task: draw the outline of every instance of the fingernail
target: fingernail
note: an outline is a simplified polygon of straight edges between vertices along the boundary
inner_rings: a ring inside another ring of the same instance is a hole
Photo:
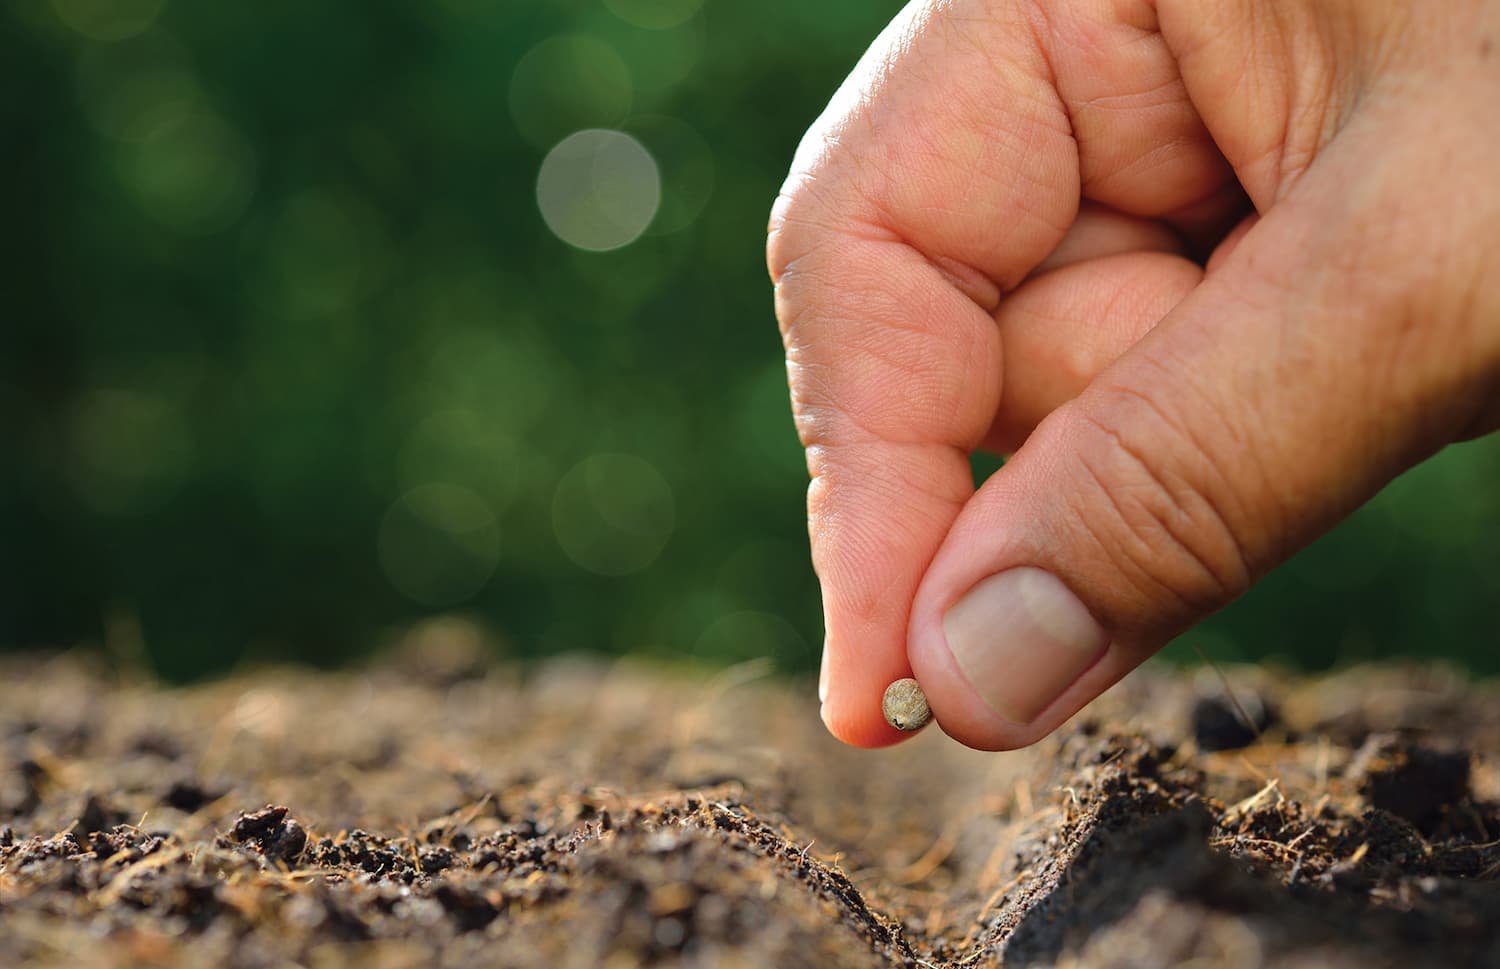
[[[828,689],[829,667],[829,653],[825,639],[820,662],[820,671],[818,685],[818,697],[820,704],[826,703]]]
[[[1040,569],[1021,566],[983,579],[948,610],[943,620],[943,630],[954,659],[975,692],[1001,717],[1015,724],[1029,724],[1099,658],[1107,643],[1103,629],[1062,581]]]

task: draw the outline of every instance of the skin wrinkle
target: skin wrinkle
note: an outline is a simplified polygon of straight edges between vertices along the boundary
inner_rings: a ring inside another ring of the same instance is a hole
[[[915,493],[951,507],[957,507],[967,500],[968,495],[947,494],[933,487],[931,482],[896,473],[879,461],[867,460],[857,463],[861,472],[856,474],[854,469],[831,462],[822,465],[815,479],[823,483],[820,498],[823,503],[815,507],[812,512],[820,518],[828,517],[826,513],[818,514],[824,508],[836,509],[840,507],[833,499],[842,493],[850,490],[871,492],[877,497],[896,506],[908,504],[904,499]]]
[[[842,229],[842,221],[834,214],[826,222],[812,219],[796,214],[811,204],[823,212],[836,213],[839,207],[833,200],[822,198],[820,179],[814,171],[789,176],[783,183],[774,202],[768,224],[768,252],[772,253],[770,260],[772,282],[776,282],[781,268],[794,259],[804,256],[805,252],[792,256],[781,255],[777,238],[789,228],[835,231]]]
[[[964,42],[970,49],[989,61],[996,74],[1004,74],[1003,66],[1014,66],[1022,76],[1036,77],[1035,66],[1047,67],[1047,75],[1040,79],[1046,82],[1046,87],[1055,90],[1055,75],[1048,60],[1045,45],[1041,44],[1037,29],[1037,21],[1046,17],[1044,5],[1033,0],[988,0],[984,5],[986,12],[981,16],[967,17],[950,12],[968,5],[959,0],[950,0],[944,5],[949,12],[939,20],[946,27],[969,26],[970,31],[950,30],[948,35]],[[999,53],[988,43],[973,39],[972,32],[975,26],[985,35],[992,35],[1001,20],[1000,12],[1016,14],[1004,20],[1006,32],[1019,29],[1030,32],[1032,43],[1025,51],[1037,55],[1037,63],[1025,64],[1013,58],[998,61]]]
[[[888,507],[902,510],[902,515],[887,524],[872,523],[868,526],[878,533],[895,528],[909,528],[915,524],[945,525],[970,496],[969,489],[945,489],[943,480],[936,477],[915,477],[903,470],[893,469],[871,456],[883,449],[867,448],[863,460],[855,460],[848,468],[835,462],[821,465],[817,478],[825,483],[820,497],[825,503],[845,499],[852,494],[869,493]],[[913,496],[932,500],[928,502],[912,501]]]
[[[868,180],[867,176],[850,179],[849,184],[862,193],[861,198],[868,206],[881,213],[881,220],[857,219],[829,226],[830,230],[846,237],[860,238],[859,229],[868,230],[870,237],[889,239],[901,239],[902,235],[897,226],[901,220],[894,217],[890,211],[888,201],[861,190]],[[968,263],[950,254],[938,254],[944,258],[965,267],[998,288],[1014,285],[1014,280],[994,281]],[[1011,155],[1024,156],[1025,147],[1006,149],[1017,139],[1008,137],[985,139],[988,144],[999,146]],[[998,168],[1015,172],[1018,177],[1029,177],[1026,165],[1002,165]],[[976,300],[969,287],[959,286],[959,290],[983,307],[989,304],[988,293]],[[779,228],[792,221],[792,211],[773,212],[773,223],[780,216]],[[952,162],[946,156],[932,156],[933,168],[942,169]],[[1031,217],[1041,222],[1045,228],[1057,231],[1057,227],[1048,224],[1038,213],[1028,212]],[[772,256],[773,265],[782,265],[785,256],[778,254]],[[893,184],[897,179],[877,177],[877,181],[886,184]],[[940,210],[941,214],[949,214],[951,210],[945,207]],[[773,280],[779,279],[779,273],[773,269]],[[1036,128],[1032,123],[1025,131],[1032,132]],[[914,253],[920,251],[915,247],[910,247]],[[792,209],[789,203],[785,208]]]
[[[1148,600],[1158,598],[1145,590],[1151,587],[1175,602],[1178,608],[1185,611],[1191,609],[1191,604],[1181,591],[1145,564],[1153,560],[1154,547],[1136,530],[1127,526],[1126,533],[1137,548],[1133,551],[1115,535],[1105,535],[1088,512],[1085,500],[1085,510],[1074,509],[1074,516],[1093,542],[1096,550],[1122,576],[1135,576],[1131,580],[1136,592],[1143,594]],[[1078,455],[1077,466],[1082,469],[1089,482],[1115,512],[1115,519],[1124,523],[1128,514],[1108,477],[1098,470],[1086,456]],[[1106,626],[1113,629],[1130,625],[1120,615],[1103,615]]]
[[[1160,115],[1160,108],[1180,104],[1180,110],[1152,123],[1169,126],[1180,123],[1173,114],[1196,120],[1196,114],[1175,66],[1143,90],[1107,96],[1082,97],[1079,88],[1097,85],[1098,76],[1079,77],[1058,73],[1055,48],[1070,49],[1070,59],[1088,68],[1098,69],[1134,59],[1159,71],[1161,58],[1132,57],[1119,53],[1118,25],[1102,11],[1081,12],[1065,7],[1055,13],[1042,6],[1041,15],[1047,18],[1047,29],[1042,40],[1057,80],[1057,89],[1076,137],[1083,197],[1098,200],[1135,215],[1162,217],[1162,205],[1142,198],[1132,201],[1144,179],[1163,166],[1190,162],[1184,170],[1166,173],[1182,185],[1176,188],[1154,187],[1158,197],[1190,197],[1190,187],[1201,184],[1196,198],[1169,207],[1179,209],[1211,197],[1234,178],[1221,158],[1217,165],[1223,170],[1210,182],[1203,182],[1206,171],[1191,162],[1192,156],[1180,150],[1186,139],[1182,134],[1166,143],[1153,145],[1144,155],[1133,156],[1132,142],[1140,136],[1142,114]],[[1139,26],[1123,25],[1138,34],[1132,42],[1164,45],[1149,7],[1131,7],[1140,12]],[[1111,116],[1127,112],[1137,115],[1136,123],[1124,132],[1112,132]],[[1150,96],[1175,88],[1180,94],[1176,99]],[[1080,54],[1078,35],[1095,42]],[[1071,13],[1069,23],[1059,24],[1056,18]]]
[[[872,563],[883,564],[882,559],[888,557],[883,536],[868,528],[841,528],[824,522],[818,527],[840,535],[841,541],[837,543],[817,542],[813,543],[813,557],[815,572],[824,579],[854,576],[871,567]],[[879,587],[844,581],[835,584],[840,590],[839,601],[845,615],[856,617],[865,626],[875,625],[881,617],[904,611],[908,607]]]
[[[866,436],[861,443],[880,441],[896,444],[929,442],[933,439],[920,429],[932,421],[912,421],[913,430],[902,432],[902,420],[910,416],[909,412],[892,416],[879,425],[873,424],[868,407],[850,407],[847,402],[849,395],[832,389],[835,384],[849,382],[846,375],[833,378],[821,378],[816,382],[817,400],[807,399],[800,395],[794,400],[794,418],[800,427],[807,426],[807,433],[803,435],[805,447],[811,442],[820,443],[834,436],[856,430]],[[941,414],[941,400],[930,406],[931,413]],[[831,374],[832,368],[828,367],[822,372]]]
[[[895,244],[924,261],[956,290],[968,298],[988,314],[992,314],[1001,294],[997,283],[980,270],[958,258],[942,255],[930,255],[911,243],[889,224],[856,221],[854,225],[868,230],[863,236],[855,232],[852,237],[866,242]],[[930,332],[919,323],[904,327],[913,331]],[[955,209],[944,214],[963,215],[963,209]],[[882,325],[903,327],[898,321]]]
[[[1076,458],[1116,511],[1116,520],[1123,526],[1130,541],[1121,543],[1116,535],[1113,546],[1125,551],[1135,549],[1135,569],[1172,594],[1189,612],[1201,614],[1249,588],[1251,574],[1238,542],[1225,522],[1213,522],[1229,540],[1230,555],[1223,564],[1212,561],[1214,554],[1194,540],[1200,523],[1189,508],[1189,501],[1166,481],[1147,458],[1129,444],[1119,430],[1085,413],[1078,417],[1111,443],[1111,455],[1124,459],[1134,470],[1130,501],[1140,514],[1132,514],[1122,503],[1120,475],[1106,473],[1091,465],[1088,448],[1079,448]],[[1152,541],[1151,531],[1143,526],[1142,514],[1166,541]],[[1198,578],[1172,578],[1163,563],[1173,572],[1185,570]],[[1211,512],[1213,507],[1190,488],[1183,489]]]
[[[786,284],[777,288],[777,314],[782,322],[781,333],[783,348],[789,367],[794,363],[803,362],[801,358],[817,352],[808,350],[808,342],[804,337],[808,325],[804,321],[806,315],[812,311],[813,306],[795,297],[796,283],[800,282],[800,272],[796,275],[788,274],[782,278]]]
[[[1011,188],[1003,193],[1018,200],[1010,215],[1011,219],[1024,215],[1048,235],[1061,239],[1076,218],[1078,205],[1073,203],[1060,226],[1025,200],[1031,198],[1051,198],[1051,187],[1039,179],[1055,177],[1053,173],[1033,172],[1024,160],[1035,151],[1034,141],[1011,136],[1009,128],[1001,128],[997,120],[995,130],[1001,134],[987,140],[1006,157],[997,162],[966,165],[973,186],[982,171],[1007,170],[1014,180],[1031,183],[1023,190]],[[897,214],[889,198],[873,198],[879,220],[877,224],[886,232],[903,241],[911,236],[903,227],[916,211],[968,217],[971,205],[953,207],[945,200],[921,205],[903,204],[904,215]],[[937,255],[974,269],[1003,292],[1013,288],[1024,278],[995,277],[983,272],[954,252],[938,252]],[[950,160],[943,156],[934,156],[934,170],[949,167]],[[899,178],[888,178],[886,184],[893,185],[899,183]],[[984,194],[994,194],[992,185]]]
[[[998,308],[1002,294],[998,285],[979,270],[958,260],[942,256],[924,256],[932,268],[943,276],[953,287],[961,292],[989,316]]]
[[[876,461],[843,463],[830,461],[815,474],[807,492],[815,571],[823,577],[840,571],[850,575],[890,573],[889,565],[899,566],[899,562],[885,562],[891,556],[884,529],[877,523],[840,514],[851,490],[870,489],[885,504],[903,508],[907,516],[893,520],[895,527],[910,530],[914,522],[909,516],[923,508],[906,500],[916,490],[950,509],[963,505],[968,492],[947,494],[933,490],[927,481],[912,481],[895,470],[907,466],[904,462]],[[879,584],[840,583],[840,598],[855,616],[868,617],[909,607]],[[838,479],[846,474],[850,479],[847,485]],[[934,516],[934,524],[944,523]]]
[[[1179,138],[1156,146],[1147,152],[1136,156],[1117,168],[1101,175],[1096,175],[1085,181],[1083,192],[1086,198],[1095,198],[1104,193],[1100,186],[1112,180],[1125,178],[1144,169],[1148,171],[1160,166],[1160,160],[1164,157],[1180,156],[1182,150],[1188,143],[1186,138]],[[1144,211],[1132,212],[1126,209],[1127,214],[1146,216],[1150,213]],[[1222,186],[1222,182],[1212,188],[1208,194],[1217,191]],[[1186,181],[1188,176],[1180,176]]]
[[[825,399],[815,402],[804,399],[802,395],[793,395],[794,421],[804,448],[809,450],[816,447],[830,447],[836,443],[840,446],[856,446],[880,443],[886,440],[866,426],[857,418]]]
[[[1085,493],[1080,490],[1071,502],[1069,519],[1077,523],[1088,536],[1096,553],[1089,561],[1106,561],[1116,574],[1124,578],[1136,595],[1149,602],[1160,602],[1163,597],[1174,605],[1171,611],[1181,614],[1189,614],[1193,605],[1183,593],[1146,564],[1152,560],[1149,551],[1133,553],[1112,534],[1106,535],[1093,520]],[[1098,617],[1109,631],[1134,638],[1140,634],[1137,623],[1106,599],[1098,603],[1102,608]],[[1125,512],[1118,507],[1111,484],[1085,458],[1079,457],[1076,464],[1084,473],[1088,481],[1121,516]],[[1064,533],[1058,537],[1064,541],[1073,541],[1074,535]],[[1142,539],[1131,533],[1138,542]]]
[[[1254,111],[1272,103],[1280,106],[1270,115],[1283,119],[1279,126],[1268,126],[1258,145],[1237,144],[1241,139],[1224,139],[1222,119],[1203,118],[1261,212],[1283,199],[1319,152],[1333,140],[1349,115],[1359,83],[1339,66],[1350,59],[1342,53],[1352,45],[1347,37],[1341,45],[1331,25],[1351,18],[1324,12],[1318,24],[1309,25],[1310,14],[1300,7],[1262,6],[1263,18],[1250,14],[1247,3],[1220,4],[1218,8],[1239,7],[1239,16],[1221,31],[1188,45],[1172,30],[1163,30],[1163,37],[1181,65],[1211,53],[1215,59],[1239,54],[1238,67],[1193,71],[1185,66],[1182,73],[1196,77],[1216,75],[1250,87],[1236,98],[1188,90],[1194,102],[1235,103]],[[1274,90],[1263,89],[1266,76],[1279,79]],[[1258,125],[1239,126],[1253,131]]]
[[[844,327],[832,347],[838,362],[839,382],[849,387],[847,393],[830,389],[828,402],[886,440],[905,441],[912,439],[932,440],[932,429],[941,429],[945,419],[951,418],[965,400],[972,399],[968,381],[970,371],[964,368],[941,373],[955,356],[928,345],[941,337],[922,332],[904,348],[892,345],[893,330],[882,328],[863,330]],[[982,431],[960,426],[951,430],[956,439],[937,442],[973,447]],[[907,388],[897,408],[879,406],[890,398],[882,391],[894,381]],[[850,354],[881,366],[861,366]]]
[[[1118,310],[1127,295],[1138,296],[1140,292],[1127,284],[1118,287],[1111,295],[1104,307],[1101,315],[1106,318],[1111,318]]]
[[[893,243],[906,244],[898,232],[883,223],[867,220],[850,218],[838,231],[842,237],[852,242],[871,244],[886,244]]]
[[[1202,438],[1190,422],[1176,420],[1151,396],[1125,384],[1111,388],[1115,393],[1137,400],[1154,420],[1189,444],[1183,453],[1196,455],[1195,467],[1201,476],[1206,468],[1217,481],[1195,483],[1180,477],[1170,482],[1165,471],[1155,475],[1153,480],[1161,489],[1175,515],[1163,520],[1163,524],[1180,545],[1188,545],[1187,538],[1176,528],[1182,519],[1188,523],[1187,534],[1196,532],[1211,539],[1210,532],[1216,532],[1227,550],[1219,558],[1206,550],[1193,556],[1208,568],[1219,587],[1221,602],[1236,597],[1250,586],[1261,570],[1242,536],[1264,532],[1264,525],[1241,504],[1237,521],[1243,523],[1237,529],[1211,494],[1216,490],[1230,495],[1233,490]],[[1146,463],[1139,452],[1130,448],[1121,434],[1116,443],[1145,468]],[[1219,414],[1209,399],[1202,399],[1207,413]],[[1193,505],[1201,506],[1208,515],[1194,515]],[[1228,424],[1220,414],[1220,424]]]
[[[1074,113],[1083,111],[1118,112],[1133,112],[1165,107],[1191,106],[1180,76],[1174,74],[1149,88],[1134,92],[1096,96],[1066,102]],[[1160,98],[1153,100],[1150,95],[1163,94]]]
[[[1260,487],[1249,492],[1271,499],[1269,511],[1258,515],[1252,513],[1224,467],[1228,462],[1215,459],[1202,431],[1195,431],[1191,423],[1179,422],[1173,429],[1186,437],[1204,459],[1200,464],[1213,472],[1216,487],[1201,486],[1195,489],[1197,496],[1208,505],[1214,521],[1221,523],[1234,550],[1231,560],[1245,565],[1245,575],[1231,577],[1225,583],[1226,589],[1247,588],[1264,570],[1266,562],[1280,561],[1285,556],[1286,530],[1274,523],[1289,521],[1290,513],[1271,472],[1274,462],[1267,461],[1242,431],[1243,421],[1234,421],[1212,404],[1213,396],[1194,384],[1195,398],[1203,404],[1200,413],[1216,417],[1215,426],[1208,436],[1212,441],[1230,441],[1230,447],[1217,449],[1218,453],[1240,456],[1240,460],[1234,461],[1234,480],[1243,480],[1247,467],[1257,473]],[[1141,361],[1159,370],[1164,380],[1170,378],[1192,382],[1192,367],[1170,367],[1152,354]],[[1168,421],[1167,413],[1145,394],[1132,387],[1123,385],[1113,388],[1118,392],[1137,398],[1163,421]],[[1257,547],[1263,551],[1261,556],[1252,555],[1248,544],[1240,535],[1258,535]],[[1242,395],[1239,399],[1248,410],[1255,411],[1255,401]],[[1230,522],[1245,523],[1239,528],[1231,527]],[[1233,514],[1225,507],[1226,503],[1233,506]]]
[[[1163,16],[1162,35],[1169,52],[1175,59],[1191,100],[1194,104],[1223,103],[1229,100],[1223,88],[1226,81],[1233,86],[1250,88],[1242,97],[1250,105],[1267,104],[1264,92],[1258,89],[1264,82],[1259,72],[1251,69],[1258,59],[1259,35],[1252,24],[1245,24],[1243,20],[1222,26],[1215,32],[1183,30],[1185,37],[1172,29],[1169,16]],[[1204,121],[1219,148],[1237,173],[1251,198],[1255,199],[1258,193],[1247,177],[1246,159],[1234,143],[1239,139],[1226,139],[1223,132],[1213,132],[1214,126],[1205,116]],[[1197,71],[1192,69],[1192,62],[1206,57],[1218,61],[1228,58],[1235,59],[1220,71]],[[1170,13],[1170,5],[1163,3],[1160,8]],[[1193,84],[1186,82],[1189,76],[1196,78]],[[1225,5],[1221,4],[1216,10],[1222,11]],[[1257,203],[1258,211],[1265,207]]]
[[[952,383],[933,372],[933,364],[938,363],[943,355],[927,352],[920,344],[911,352],[884,345],[887,341],[882,338],[862,343],[843,342],[834,346],[835,350],[858,354],[879,365],[878,372],[861,371],[861,384],[867,383],[888,386],[891,381],[901,382],[903,376],[911,378],[904,383],[903,407],[899,413],[890,415],[891,426],[881,432],[882,439],[899,441],[899,429],[906,427],[926,428],[939,422],[927,419],[930,415],[940,417],[947,411],[948,405],[941,388]],[[873,407],[863,406],[851,410],[874,411]],[[890,334],[884,330],[879,336],[883,338]],[[862,398],[864,393],[853,395]]]
[[[1054,113],[1067,119],[1055,97],[1033,96],[1028,88],[1013,88],[1005,111],[973,110],[988,107],[960,100],[970,110],[954,112],[970,123],[994,117],[994,125],[979,142],[1004,155],[982,167],[986,171],[1007,171],[1015,178],[1035,178],[1024,161],[1036,150],[1035,139],[1046,133],[1048,120]],[[975,52],[999,75],[1035,78],[1034,66],[1005,58],[990,45],[973,42],[967,32],[952,29],[966,19],[951,12],[963,4],[950,4],[943,7],[946,16],[936,17],[937,7],[929,8],[929,15],[936,18],[937,30],[946,31],[961,40],[968,50]],[[888,196],[873,199],[883,222],[903,236],[909,235],[901,228],[910,216],[902,217]],[[1006,192],[1007,197],[1051,196],[1050,186],[1035,185],[1042,192]],[[990,32],[994,31],[995,5],[990,4],[991,15],[984,18],[970,18]],[[898,175],[882,179],[880,183],[890,188],[904,183]],[[937,170],[946,170],[952,160],[936,155]],[[1071,137],[1071,130],[1053,129],[1057,137]],[[955,253],[945,252],[938,254],[965,261]],[[1015,280],[1000,281],[1003,289],[1015,284]],[[1048,91],[1052,87],[1031,85],[1039,91]],[[975,165],[969,170],[978,170],[981,166]],[[1040,219],[1045,226],[1050,220]],[[910,139],[894,139],[891,143]],[[951,188],[944,185],[944,194]],[[1028,212],[1035,219],[1038,213]],[[1001,5],[1008,9],[1014,5]],[[1013,158],[1016,163],[1006,163]]]
[[[801,339],[799,335],[810,329],[816,332],[826,328],[838,329],[837,325],[863,321],[864,313],[847,311],[848,304],[858,305],[870,300],[872,294],[879,291],[847,286],[847,277],[832,270],[810,269],[785,275],[779,292],[793,307],[787,309],[782,321],[783,345],[788,348],[795,346],[807,353],[818,353],[816,339]],[[796,289],[809,282],[816,284],[820,279],[826,279],[825,289],[849,293],[850,298],[844,302],[846,311],[836,315],[829,313],[825,303],[807,300],[805,305],[797,306]],[[899,311],[890,318],[900,319]]]
[[[1291,53],[1292,67],[1283,88],[1285,100],[1281,113],[1286,120],[1278,169],[1282,179],[1278,187],[1278,199],[1283,196],[1288,172],[1294,170],[1300,174],[1321,146],[1339,60],[1335,45],[1327,30],[1308,29],[1305,19],[1317,19],[1305,11],[1284,11],[1272,6],[1269,17],[1277,31],[1276,46]],[[1313,65],[1312,69],[1298,69],[1297,65]],[[1306,159],[1299,167],[1293,159]]]
[[[1048,0],[1022,0],[1030,14],[1021,18],[1025,27],[1031,35],[1032,48],[1037,51],[1046,70],[1045,82],[1050,89],[1056,92],[1059,88],[1058,81],[1059,76],[1051,53],[1052,47],[1049,42],[1056,32]],[[1071,116],[1064,114],[1068,119],[1071,126]]]
[[[931,448],[967,459],[960,449],[934,444],[919,444],[879,441],[861,445],[826,445],[821,447],[822,457],[846,448],[858,448],[855,459],[825,460],[822,464],[826,469],[819,476],[830,480],[830,485],[838,488],[883,485],[893,485],[881,495],[891,501],[907,494],[916,493],[944,504],[957,506],[967,501],[972,492],[970,488],[954,486],[951,491],[934,487],[934,481],[940,484],[946,479],[934,475],[932,481],[925,477],[915,477],[907,473],[909,467],[874,457],[879,452]],[[837,480],[842,475],[848,475],[848,485]]]
[[[1009,451],[1028,436],[1031,425],[1076,393],[1124,347],[1131,344],[1201,278],[1201,271],[1182,258],[1167,254],[1134,252],[1076,264],[1047,277],[1003,306],[996,317],[1005,346],[1005,372],[1001,382],[1003,399],[986,434],[986,446],[997,451]],[[1097,337],[1047,339],[1048,331],[1067,334],[1085,318],[1131,322],[1107,323]],[[1049,376],[1041,379],[1031,376],[1038,371]],[[1028,369],[1014,369],[1023,360]]]
[[[816,333],[826,329],[843,334],[843,343],[833,352],[847,368],[849,362],[839,350],[852,351],[883,366],[874,369],[856,364],[855,401],[843,397],[836,389],[851,383],[836,377],[818,382],[831,412],[843,414],[873,436],[903,440],[921,436],[923,429],[942,426],[942,418],[971,393],[964,371],[941,379],[933,370],[951,355],[921,345],[928,340],[953,341],[956,337],[966,343],[961,360],[988,355],[982,336],[963,337],[966,328],[961,326],[941,332],[921,324],[907,324],[910,302],[877,286],[866,289],[850,288],[846,279],[840,279],[826,288],[859,294],[858,303],[844,307],[848,315],[830,319],[825,312],[810,320],[794,309],[782,314],[783,340],[790,364],[800,362],[807,353],[820,354],[827,352],[814,338],[799,340],[793,331],[811,325]],[[913,378],[906,383],[930,390],[914,402],[919,416],[912,419],[913,395],[909,389],[905,407],[891,417],[895,424],[867,415],[871,408],[856,402],[867,397],[864,386],[900,379],[900,373]],[[833,233],[854,250],[875,242],[902,245],[903,254],[920,255],[915,248],[903,243],[887,228],[857,220]],[[917,346],[900,348],[891,345],[892,336],[905,332],[918,338]],[[974,428],[955,443],[971,448],[983,435],[984,428]],[[790,300],[790,284],[796,280],[783,272],[777,291]],[[943,394],[942,387],[956,387],[951,393]],[[914,281],[913,290],[923,287],[921,281]],[[940,281],[947,279],[934,267]]]
[[[773,288],[773,297],[781,304],[785,304],[788,318],[779,318],[781,335],[785,341],[795,322],[801,319],[806,308],[798,306],[797,291],[811,284],[815,287],[825,280],[831,284],[837,277],[819,264],[825,254],[824,248],[813,248],[783,265]]]
[[[829,365],[817,362],[788,362],[788,369],[803,379],[794,379],[791,385],[791,400],[794,424],[804,448],[826,447],[833,443],[848,445],[878,443],[884,439],[863,425],[858,418],[839,408],[833,401],[833,395],[826,389],[832,369]],[[857,432],[863,436],[850,438],[851,432]]]
[[[816,402],[801,401],[795,397],[793,402],[794,420],[804,447],[857,446],[879,444],[904,445],[921,445],[929,442],[920,438],[905,440],[876,431],[854,412],[840,405],[832,394]]]

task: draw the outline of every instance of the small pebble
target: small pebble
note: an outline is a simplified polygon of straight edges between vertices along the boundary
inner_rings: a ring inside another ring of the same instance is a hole
[[[896,729],[909,732],[919,730],[929,722],[931,714],[926,697],[916,680],[911,678],[904,678],[893,682],[887,688],[883,696],[882,709],[886,721]]]

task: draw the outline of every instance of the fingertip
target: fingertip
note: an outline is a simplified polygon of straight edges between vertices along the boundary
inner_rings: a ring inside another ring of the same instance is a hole
[[[832,703],[825,701],[821,706],[820,715],[829,732],[837,739],[851,746],[866,749],[876,749],[891,746],[909,738],[915,734],[896,730],[885,721],[880,711],[877,696],[872,718],[864,703]]]
[[[906,655],[904,636],[907,613],[904,609],[899,616],[873,616],[860,621],[846,610],[834,609],[828,613],[829,630],[825,641],[820,703],[820,717],[831,734],[846,744],[861,748],[880,748],[895,744],[912,735],[896,729],[886,722],[882,707],[883,696],[890,683],[912,674]],[[832,590],[825,590],[825,600],[838,601]]]
[[[830,733],[843,742],[859,748],[877,748],[891,745],[909,736],[890,726],[885,720],[881,706],[884,692],[891,682],[912,675],[907,661],[904,634],[909,613],[902,602],[899,609],[869,611],[851,606],[846,584],[824,582],[826,632],[819,688],[820,716]],[[908,596],[915,594],[916,582],[912,580]],[[883,602],[889,607],[895,600]]]

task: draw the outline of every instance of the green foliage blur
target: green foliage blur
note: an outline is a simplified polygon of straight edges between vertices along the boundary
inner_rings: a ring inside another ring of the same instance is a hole
[[[783,669],[814,669],[821,632],[816,585],[805,554],[804,467],[793,433],[762,251],[766,213],[800,135],[897,2],[782,0],[376,0],[235,4],[150,0],[13,0],[0,11],[5,217],[0,365],[0,641],[9,646],[136,642],[164,676],[190,678],[252,659],[342,663],[424,616],[455,611],[481,620],[520,656],[584,648],[725,663],[769,654]],[[1190,639],[1221,660],[1272,655],[1313,666],[1400,653],[1450,656],[1495,671],[1500,571],[1500,449],[1491,440],[1456,448],[1398,482],[1363,512]]]

